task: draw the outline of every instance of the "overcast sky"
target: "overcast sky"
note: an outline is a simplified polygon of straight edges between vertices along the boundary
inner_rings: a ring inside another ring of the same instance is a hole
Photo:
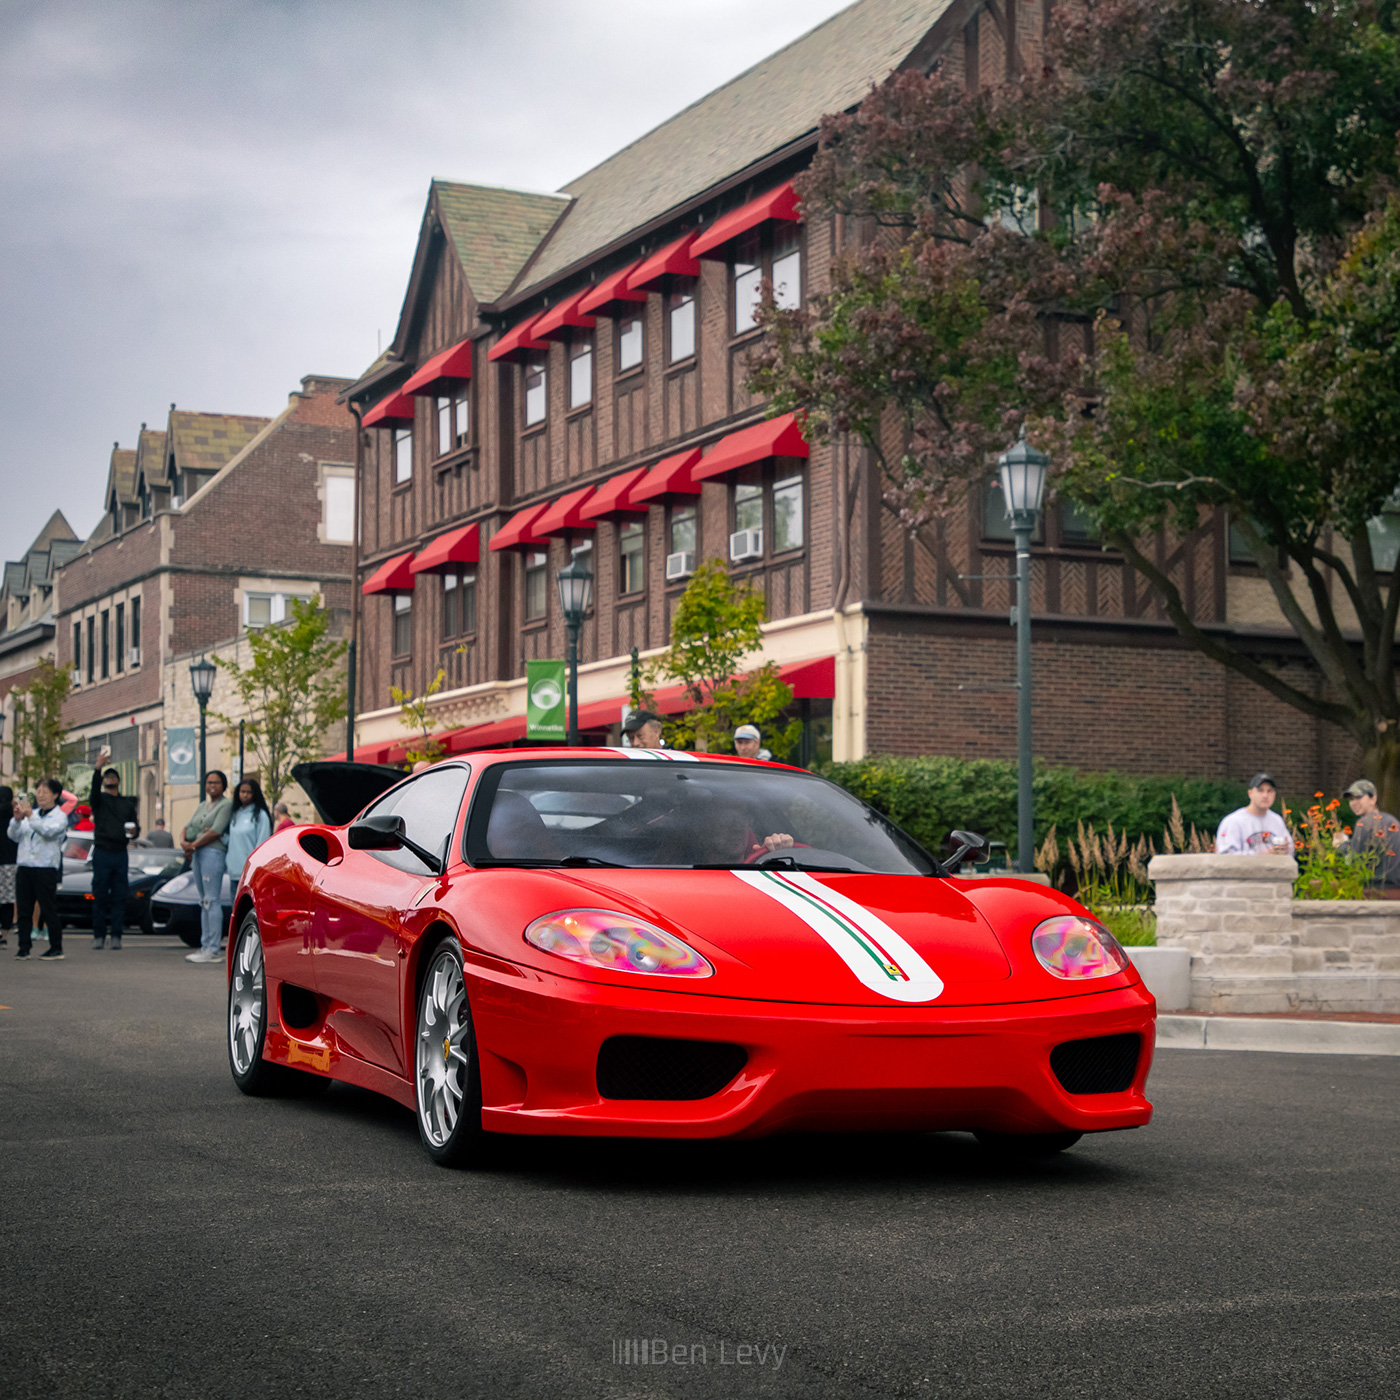
[[[233,0],[0,0],[0,409],[7,427],[0,452],[0,558],[18,558],[57,506],[82,537],[98,523],[112,441],[133,447],[140,422],[162,427],[169,407],[273,416],[305,373],[357,376],[392,337],[431,177],[552,191],[685,105],[844,7],[848,0]]]

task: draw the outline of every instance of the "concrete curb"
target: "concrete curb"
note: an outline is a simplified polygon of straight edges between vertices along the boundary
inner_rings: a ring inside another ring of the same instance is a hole
[[[1157,1017],[1156,1044],[1157,1049],[1194,1049],[1400,1056],[1400,1024],[1388,1023],[1166,1014]]]

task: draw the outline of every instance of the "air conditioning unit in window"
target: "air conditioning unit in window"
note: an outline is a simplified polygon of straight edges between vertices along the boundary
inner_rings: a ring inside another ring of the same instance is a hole
[[[694,572],[695,562],[694,553],[687,551],[668,553],[665,560],[665,576],[667,583],[689,576]]]
[[[140,665],[141,654],[139,647],[131,647],[129,651],[129,665],[134,668]]]
[[[732,562],[738,562],[749,559],[763,557],[763,532],[761,528],[735,532],[730,535],[730,557]]]

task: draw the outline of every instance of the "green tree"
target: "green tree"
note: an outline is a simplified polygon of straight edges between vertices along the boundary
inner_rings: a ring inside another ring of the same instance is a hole
[[[411,688],[403,688],[390,684],[391,699],[400,707],[400,723],[415,733],[415,739],[406,749],[405,757],[409,768],[419,762],[434,762],[443,756],[443,748],[440,742],[432,737],[432,727],[427,702],[440,691],[445,681],[445,670],[440,669],[421,695],[415,698]]]
[[[62,710],[70,689],[70,678],[67,670],[56,667],[50,659],[40,662],[32,679],[25,685],[11,690],[14,715],[12,750],[16,776],[21,787],[30,788],[41,778],[61,775],[65,768],[63,758],[65,727]]]
[[[699,565],[676,606],[670,648],[649,665],[649,679],[681,682],[694,707],[671,722],[674,746],[709,752],[733,752],[733,729],[743,723],[753,723],[765,732],[765,742],[777,759],[785,756],[801,735],[798,719],[776,728],[775,723],[792,701],[792,691],[781,679],[776,663],[771,661],[749,672],[738,672],[744,657],[762,649],[765,602],[761,592],[731,580],[722,561],[716,558]]]
[[[278,801],[291,780],[292,766],[322,756],[326,731],[345,716],[345,680],[340,665],[348,644],[327,638],[331,613],[316,600],[290,600],[291,615],[284,622],[248,632],[251,662],[243,668],[233,659],[213,658],[220,668],[229,673],[242,706],[246,740],[259,762],[262,786],[270,804]],[[228,728],[238,725],[239,717],[218,713],[214,716]]]

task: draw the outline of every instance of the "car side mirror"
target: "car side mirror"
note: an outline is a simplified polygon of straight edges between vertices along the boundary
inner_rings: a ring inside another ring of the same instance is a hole
[[[433,874],[441,874],[443,867],[443,860],[407,837],[403,818],[396,814],[374,814],[360,819],[351,824],[347,832],[350,848],[360,850],[383,850],[406,849],[418,858]]]
[[[990,844],[987,838],[979,834],[960,829],[950,831],[949,842],[954,849],[951,855],[942,862],[949,871],[956,871],[968,856],[972,856],[974,862],[983,859],[989,854]]]

